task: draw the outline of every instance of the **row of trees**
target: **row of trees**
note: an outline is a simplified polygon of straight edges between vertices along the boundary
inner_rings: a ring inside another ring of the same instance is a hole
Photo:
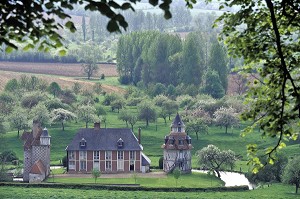
[[[171,85],[176,86],[182,83],[186,86],[194,85],[196,88],[202,86],[202,91],[219,98],[224,96],[228,83],[227,77],[228,73],[226,49],[217,41],[215,34],[209,38],[205,38],[205,35],[200,32],[195,32],[188,34],[185,40],[181,40],[180,36],[157,32],[149,31],[147,32],[137,32],[122,36],[119,40],[117,52],[117,67],[120,77],[120,82],[126,84],[132,83],[136,85],[141,84],[147,87],[151,84],[161,83],[166,86]]]

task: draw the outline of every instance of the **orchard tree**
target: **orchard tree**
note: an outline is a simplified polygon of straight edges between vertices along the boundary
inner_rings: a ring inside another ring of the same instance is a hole
[[[151,103],[147,101],[146,101],[139,103],[137,108],[138,110],[138,116],[140,120],[145,120],[146,122],[146,127],[148,127],[150,121],[155,121],[157,116],[157,114],[155,106]]]
[[[199,166],[205,168],[209,170],[214,170],[219,178],[221,177],[220,172],[222,170],[229,166],[232,169],[234,166],[235,162],[237,159],[234,152],[230,150],[224,150],[222,151],[217,147],[213,145],[208,145],[208,146],[196,152],[196,155],[198,159]]]
[[[131,112],[128,122],[131,126],[132,131],[134,131],[133,128],[136,123],[138,119],[138,117],[132,113]]]
[[[129,114],[128,110],[122,109],[124,110],[121,110],[118,116],[118,120],[119,119],[125,122],[127,127],[128,127],[128,122],[130,118],[130,112]]]
[[[50,115],[48,110],[44,104],[40,103],[39,104],[32,108],[30,112],[30,116],[33,121],[37,120],[38,121],[40,122],[42,126],[46,126],[45,125],[50,123]]]
[[[62,126],[62,131],[64,131],[64,127],[65,127],[64,125],[66,121],[72,120],[78,117],[72,112],[61,108],[57,109],[52,110],[51,115],[51,121],[54,122],[60,122]]]
[[[231,107],[228,108],[224,107],[219,107],[221,108],[217,109],[213,115],[214,115],[214,120],[216,125],[218,126],[225,127],[225,133],[227,133],[228,128],[232,127],[238,124],[239,121],[237,113],[235,113],[235,110]]]
[[[107,114],[103,106],[99,104],[98,103],[95,107],[95,113],[99,118],[102,114],[102,116]]]
[[[208,134],[208,127],[206,123],[200,118],[196,119],[195,119],[187,123],[186,132],[190,133],[192,132],[196,133],[197,141],[198,139],[198,133],[204,133]]]
[[[51,94],[53,94],[54,97],[56,97],[61,90],[61,88],[57,82],[53,82],[49,85],[48,89]]]
[[[76,95],[79,94],[82,88],[82,86],[79,82],[75,82],[72,88],[73,91]]]
[[[298,193],[298,189],[300,184],[300,157],[298,156],[297,156],[290,160],[289,161],[284,171],[283,176],[283,182],[290,184],[294,184],[296,188],[296,194]]]
[[[96,117],[95,112],[95,108],[89,105],[81,105],[83,106],[79,106],[77,112],[78,117],[81,121],[85,122],[86,128],[88,128],[88,123],[94,121]]]
[[[25,129],[24,130],[28,127],[28,111],[20,107],[16,107],[11,114],[10,113],[9,119],[11,126],[17,129],[18,133],[18,137],[19,137],[19,133],[21,129]]]
[[[15,79],[10,79],[6,84],[4,90],[9,92],[13,92],[13,93],[18,91],[19,87],[19,83],[18,83],[17,79],[13,78]]]

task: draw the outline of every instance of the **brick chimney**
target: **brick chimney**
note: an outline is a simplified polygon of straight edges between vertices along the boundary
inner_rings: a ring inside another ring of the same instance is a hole
[[[41,125],[39,121],[38,120],[34,120],[33,123],[32,131],[33,135],[33,138],[37,138],[38,134],[41,129]]]
[[[141,128],[138,128],[138,143],[141,144]]]
[[[94,130],[100,130],[100,122],[94,122]]]

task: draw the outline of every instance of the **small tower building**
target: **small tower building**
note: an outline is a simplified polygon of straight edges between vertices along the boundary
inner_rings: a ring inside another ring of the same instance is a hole
[[[191,149],[193,148],[191,143],[191,139],[189,135],[185,132],[185,126],[180,117],[178,113],[177,114],[171,125],[171,132],[167,135],[165,136],[165,140],[163,145],[162,146],[164,152],[163,163],[163,170],[168,173],[173,171],[176,168],[180,169],[182,173],[190,173],[191,171]]]
[[[37,120],[33,122],[33,127],[31,132],[24,132],[21,138],[24,143],[24,164],[23,177],[23,181],[28,182],[40,182],[44,180],[50,173],[50,141],[51,137],[49,134],[47,129],[42,129],[40,124]]]

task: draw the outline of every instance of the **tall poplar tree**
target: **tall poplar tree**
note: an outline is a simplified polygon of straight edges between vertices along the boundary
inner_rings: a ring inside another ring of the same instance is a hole
[[[225,92],[226,93],[228,85],[228,71],[229,71],[227,67],[226,53],[225,53],[224,49],[216,39],[214,39],[210,52],[210,55],[208,65],[208,70],[213,70],[217,72],[222,85]]]

